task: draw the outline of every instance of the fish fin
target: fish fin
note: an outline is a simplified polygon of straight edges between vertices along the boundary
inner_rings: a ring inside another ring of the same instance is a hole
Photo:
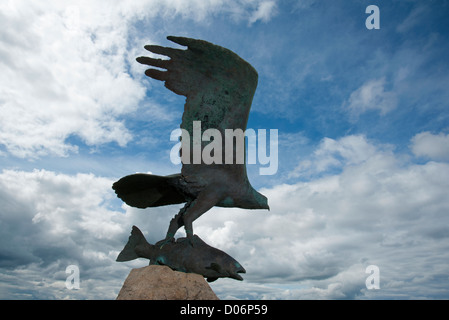
[[[217,277],[208,277],[207,280],[207,282],[213,282],[217,280],[219,278]]]
[[[139,245],[147,243],[147,242],[144,236],[140,230],[140,229],[133,225],[132,229],[131,234],[127,243],[124,248],[120,253],[117,258],[116,261],[121,262],[133,260],[140,257],[136,252],[135,248]]]

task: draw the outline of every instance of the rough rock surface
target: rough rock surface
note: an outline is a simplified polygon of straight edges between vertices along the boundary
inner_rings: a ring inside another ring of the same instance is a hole
[[[142,268],[132,269],[124,283],[117,297],[117,300],[218,300],[218,298],[204,278],[200,275],[191,273],[186,273],[174,271],[167,266],[151,265]]]

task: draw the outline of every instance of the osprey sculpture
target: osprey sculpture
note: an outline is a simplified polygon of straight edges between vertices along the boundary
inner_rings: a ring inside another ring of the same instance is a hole
[[[187,50],[152,45],[148,45],[144,48],[153,53],[170,57],[166,60],[140,56],[136,59],[139,63],[167,70],[149,68],[145,73],[148,77],[165,82],[165,86],[175,93],[187,97],[180,127],[192,137],[195,133],[194,123],[201,124],[201,137],[209,129],[218,130],[224,137],[227,129],[245,131],[252,101],[257,86],[258,76],[253,67],[230,50],[205,41],[182,37],[168,36],[168,40],[187,47]],[[207,147],[208,141],[189,139],[185,139],[183,134],[180,151],[182,164],[181,173],[168,176],[160,176],[149,174],[135,174],[124,177],[112,184],[117,196],[130,206],[143,208],[185,203],[185,205],[171,221],[165,239],[157,243],[161,247],[168,243],[174,242],[174,235],[183,225],[191,245],[195,245],[192,222],[214,206],[225,207],[236,207],[248,209],[269,209],[266,197],[255,190],[249,182],[244,161],[236,161],[240,151],[236,142],[231,150],[227,149],[223,140],[220,149],[233,154],[214,155],[215,162],[206,161],[200,156],[194,154],[195,150],[201,152]]]

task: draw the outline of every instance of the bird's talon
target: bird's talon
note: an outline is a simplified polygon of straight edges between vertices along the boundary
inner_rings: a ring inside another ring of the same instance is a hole
[[[156,245],[158,247],[161,249],[167,244],[175,242],[174,237],[172,236],[167,236],[166,238],[157,242]]]

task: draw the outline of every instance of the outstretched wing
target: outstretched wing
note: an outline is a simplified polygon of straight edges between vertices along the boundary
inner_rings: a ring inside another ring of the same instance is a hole
[[[194,121],[200,121],[202,137],[205,130],[213,128],[219,130],[222,137],[224,150],[225,129],[240,129],[245,132],[252,100],[257,86],[258,74],[252,66],[233,52],[227,49],[202,40],[180,37],[169,36],[167,39],[183,46],[187,46],[187,50],[183,50],[153,45],[148,45],[144,48],[156,54],[168,56],[169,60],[156,59],[148,57],[140,57],[136,59],[139,63],[164,69],[167,71],[151,68],[144,73],[150,77],[165,82],[166,87],[177,94],[187,96],[182,119],[181,128],[187,130],[192,139],[189,143],[189,151],[194,147],[193,138],[194,138],[193,129]],[[182,150],[185,150],[187,141],[182,140]],[[207,144],[203,141],[201,150]],[[197,133],[199,124],[200,123],[196,122]],[[236,146],[234,144],[234,160]]]
[[[187,97],[181,127],[191,132],[193,121],[201,121],[202,131],[210,128],[221,129],[240,129],[245,130],[253,96],[257,86],[258,75],[254,68],[232,51],[205,41],[188,38],[170,36],[166,39],[187,47],[187,50],[183,50],[152,45],[145,46],[145,49],[157,54],[168,56],[170,60],[165,60],[142,57],[136,59],[140,63],[168,70],[146,69],[145,75],[158,80],[165,81],[165,86],[173,92]]]

